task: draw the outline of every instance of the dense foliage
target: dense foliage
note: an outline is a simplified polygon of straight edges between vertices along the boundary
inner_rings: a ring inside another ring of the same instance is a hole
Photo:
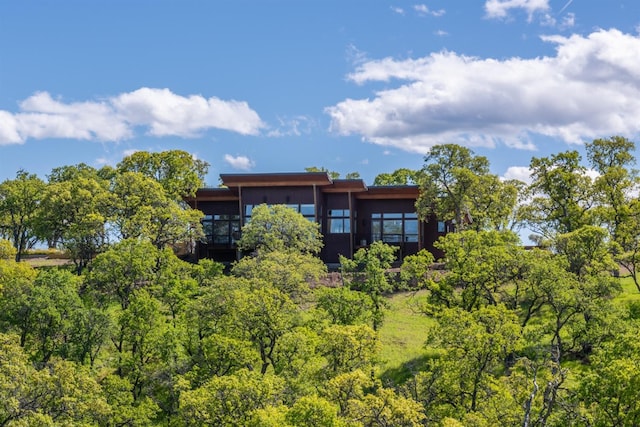
[[[425,190],[417,206],[424,218],[433,212],[455,221],[457,232],[445,235],[436,245],[445,255],[440,261],[424,250],[398,262],[395,248],[380,241],[341,261],[343,286],[319,286],[327,270],[314,255],[321,247],[318,227],[285,207],[257,207],[240,244],[252,253],[230,267],[228,274],[215,262],[188,263],[175,254],[199,239],[199,215],[180,200],[200,184],[206,166],[183,153],[137,154],[114,168],[94,169],[85,165],[57,168],[45,182],[21,170],[15,179],[0,184],[0,248],[0,425],[15,426],[480,426],[636,426],[640,421],[640,346],[637,341],[640,324],[640,299],[629,290],[638,286],[640,228],[638,224],[637,177],[633,169],[632,142],[617,137],[586,144],[592,175],[573,151],[531,161],[532,184],[503,183],[488,172],[488,163],[463,147],[437,146],[425,160],[425,169],[414,174],[390,174],[379,181],[381,185],[417,180]],[[424,348],[419,359],[405,361],[403,376],[397,378],[382,370],[380,330],[385,327],[388,296],[401,289],[425,295],[417,309],[433,321],[423,332]],[[20,260],[26,249],[38,240],[67,251],[74,263],[69,267],[34,268]],[[518,220],[539,231],[540,248],[526,250],[511,229]]]

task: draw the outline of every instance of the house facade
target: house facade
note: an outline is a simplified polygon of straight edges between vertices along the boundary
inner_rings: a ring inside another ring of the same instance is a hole
[[[206,238],[196,249],[198,258],[207,258],[226,263],[236,260],[240,255],[236,246],[242,226],[250,220],[253,207],[262,204],[284,204],[297,211],[309,220],[319,223],[324,245],[319,257],[328,265],[337,264],[341,255],[351,258],[357,250],[379,240],[398,247],[398,261],[424,248],[438,256],[439,252],[433,247],[433,243],[447,231],[447,225],[433,218],[428,221],[419,221],[415,206],[419,193],[418,186],[368,186],[360,179],[332,180],[326,172],[297,173],[225,174],[220,176],[224,187],[199,189],[194,197],[187,200],[191,207],[204,212],[203,224]]]

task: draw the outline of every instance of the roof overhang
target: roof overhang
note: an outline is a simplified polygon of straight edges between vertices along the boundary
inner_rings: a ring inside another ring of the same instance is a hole
[[[366,192],[367,188],[363,180],[359,179],[346,179],[342,180],[334,180],[332,185],[321,188],[323,193],[347,193]]]
[[[359,199],[383,199],[387,200],[392,199],[410,199],[415,200],[419,197],[420,191],[419,186],[406,186],[369,186],[366,192],[359,193],[354,196]]]
[[[201,188],[197,190],[195,197],[191,197],[184,199],[188,202],[192,202],[197,200],[198,202],[209,201],[233,201],[238,200],[238,196],[236,192],[228,188],[224,188]]]
[[[263,173],[241,174],[221,174],[220,177],[223,185],[230,187],[262,187],[285,186],[324,186],[331,185],[332,181],[327,172],[305,172],[303,173]]]

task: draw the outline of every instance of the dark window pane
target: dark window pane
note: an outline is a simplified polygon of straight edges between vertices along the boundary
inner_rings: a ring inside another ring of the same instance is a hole
[[[341,219],[329,219],[329,232],[333,234],[336,234],[345,233],[343,220]]]
[[[373,241],[377,241],[382,239],[381,226],[381,222],[379,221],[372,221],[371,226],[371,240]]]
[[[300,206],[300,213],[305,216],[315,216],[315,209],[313,204],[303,204],[301,205]]]
[[[413,234],[417,235],[418,233],[418,221],[416,220],[406,220],[405,223],[404,233],[407,235]]]
[[[402,220],[386,220],[386,218],[383,222],[383,234],[397,234],[401,235],[402,233]]]

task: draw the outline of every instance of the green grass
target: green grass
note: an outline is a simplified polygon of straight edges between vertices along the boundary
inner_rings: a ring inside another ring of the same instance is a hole
[[[386,313],[383,325],[379,332],[381,346],[380,353],[380,365],[379,376],[384,380],[392,381],[397,384],[403,382],[423,367],[430,355],[424,346],[428,330],[435,324],[435,320],[419,312],[419,305],[426,300],[426,291],[397,293],[389,297],[388,301],[390,306]],[[640,295],[631,278],[627,277],[619,279],[623,291],[614,300],[614,304],[621,306],[626,306],[634,303],[640,306]]]
[[[614,300],[615,302],[620,303],[640,302],[640,293],[633,282],[632,277],[626,277],[619,279],[622,290],[621,294],[617,296]]]
[[[380,378],[401,382],[422,366],[428,354],[424,348],[427,332],[434,324],[434,320],[421,313],[418,306],[426,300],[426,291],[396,293],[388,299],[390,306],[386,313],[383,325],[379,332],[381,346],[380,355]]]
[[[52,267],[63,266],[71,264],[71,261],[67,259],[59,259],[44,257],[40,257],[36,258],[29,258],[22,260],[30,265],[35,268],[44,267]]]

